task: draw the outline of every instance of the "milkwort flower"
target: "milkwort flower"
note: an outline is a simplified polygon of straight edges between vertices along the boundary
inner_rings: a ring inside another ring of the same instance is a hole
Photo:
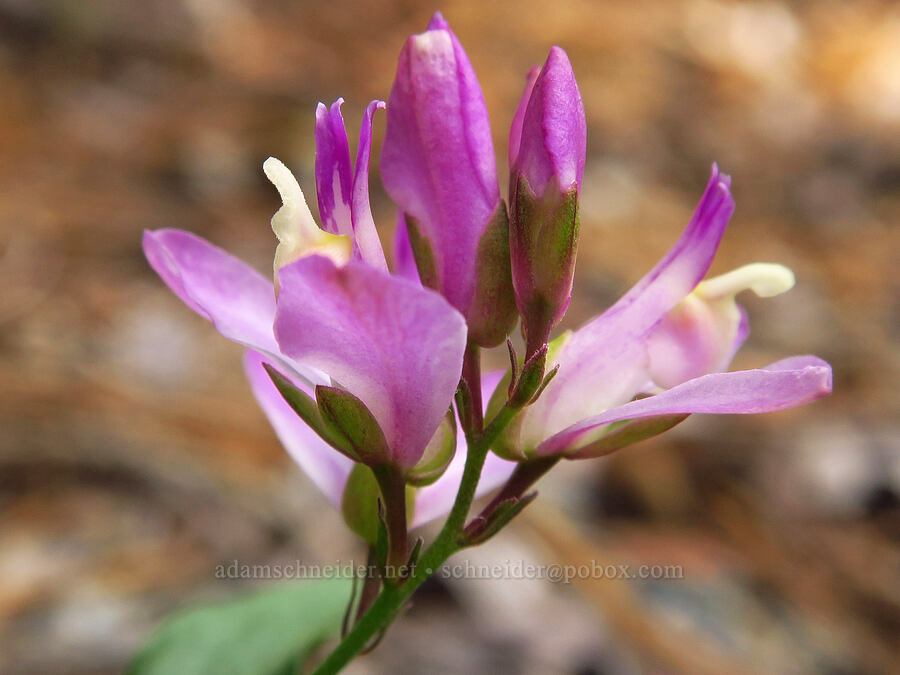
[[[718,277],[704,280],[734,207],[729,178],[715,168],[690,224],[670,252],[615,305],[576,331],[548,340],[570,300],[579,224],[578,216],[586,149],[584,107],[567,55],[555,46],[542,67],[531,70],[509,134],[511,219],[501,198],[486,107],[470,61],[444,19],[437,13],[423,34],[411,36],[402,50],[387,110],[387,128],[380,166],[386,189],[399,207],[393,273],[388,269],[369,206],[368,175],[373,115],[384,103],[372,102],[365,111],[355,164],[351,160],[339,99],[330,109],[320,104],[316,116],[316,184],[323,229],[316,226],[295,177],[277,160],[269,158],[263,168],[282,196],[283,205],[271,221],[278,240],[274,284],[227,253],[189,233],[173,230],[145,232],[144,249],[150,264],[185,303],[211,322],[226,337],[250,348],[244,363],[255,396],[290,453],[362,536],[372,540],[372,518],[359,518],[363,494],[377,495],[364,467],[391,467],[416,488],[414,525],[447,512],[460,482],[465,452],[451,407],[469,345],[494,346],[504,339],[520,313],[527,345],[523,364],[515,358],[505,386],[495,386],[498,377],[486,377],[481,390],[490,398],[487,418],[504,407],[512,420],[496,441],[478,487],[479,494],[501,484],[515,469],[541,457],[596,457],[665,430],[694,413],[759,413],[801,405],[831,392],[831,367],[814,356],[791,357],[757,370],[724,373],[748,332],[747,318],[734,297],[746,288],[768,297],[790,289],[794,275],[779,265],[755,263]]]
[[[735,206],[730,193],[730,179],[714,166],[709,184],[686,230],[661,261],[612,307],[574,332],[563,334],[551,345],[548,361],[558,364],[558,372],[539,398],[510,425],[494,451],[509,459],[527,460],[542,456],[561,455],[571,459],[600,456],[671,428],[692,413],[741,414],[771,412],[809,403],[831,392],[831,366],[814,356],[794,356],[755,370],[723,372],[749,332],[746,314],[735,302],[735,295],[749,289],[764,297],[780,294],[794,285],[793,273],[780,265],[756,263],[703,282]]]
[[[389,273],[368,204],[368,168],[373,114],[383,103],[375,101],[365,111],[355,167],[351,170],[348,142],[338,100],[328,111],[321,103],[317,111],[317,195],[325,229],[316,226],[298,182],[281,162],[269,157],[263,168],[282,196],[283,205],[271,220],[278,239],[273,283],[241,261],[195,235],[179,230],[145,231],[142,247],[153,269],[186,304],[212,323],[223,336],[249,348],[244,365],[255,395],[287,449],[332,503],[352,509],[347,489],[354,463],[397,466],[409,482],[424,486],[416,496],[413,524],[420,524],[450,509],[463,465],[450,463],[456,448],[456,423],[448,413],[460,376],[467,332],[463,316],[435,291]],[[490,464],[482,490],[493,488],[511,472],[509,463],[499,460]],[[264,363],[275,365],[270,376],[263,368]]]

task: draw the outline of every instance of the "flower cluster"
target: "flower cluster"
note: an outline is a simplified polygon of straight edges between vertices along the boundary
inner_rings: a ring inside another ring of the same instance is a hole
[[[791,357],[756,370],[726,372],[748,332],[747,316],[734,298],[745,289],[765,297],[785,292],[795,283],[791,272],[780,265],[756,263],[704,280],[734,207],[728,177],[715,168],[690,224],[664,258],[613,306],[577,330],[550,338],[569,305],[579,233],[579,202],[587,148],[584,106],[565,51],[553,46],[543,66],[531,70],[509,132],[509,201],[501,193],[487,110],[472,64],[447,22],[437,13],[424,33],[411,36],[403,47],[388,102],[374,101],[366,108],[353,162],[339,100],[329,108],[319,103],[316,116],[316,193],[322,226],[314,221],[298,182],[284,164],[270,157],[263,168],[284,201],[271,223],[278,240],[273,281],[198,236],[174,229],[145,232],[143,249],[152,267],[178,296],[227,338],[246,346],[245,370],[255,396],[288,451],[361,536],[374,543],[377,536],[376,500],[407,502],[413,527],[449,512],[459,487],[466,458],[466,438],[502,410],[510,412],[508,424],[498,432],[477,486],[480,494],[498,487],[523,465],[546,458],[594,458],[668,429],[694,413],[763,413],[808,403],[831,392],[831,367],[814,356]],[[387,263],[369,205],[368,186],[373,117],[386,108],[386,132],[380,159],[381,181],[399,210],[391,267]],[[478,376],[477,350],[506,342],[511,346],[510,371]],[[521,360],[507,339],[519,319],[526,344]]]

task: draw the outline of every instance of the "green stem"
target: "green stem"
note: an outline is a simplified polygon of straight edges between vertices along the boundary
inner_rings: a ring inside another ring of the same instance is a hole
[[[464,429],[467,436],[472,433],[481,432],[483,425],[483,408],[481,386],[480,348],[472,342],[468,342],[465,350],[461,377],[469,390],[469,413],[468,418],[472,427]]]
[[[389,464],[372,467],[373,472],[380,489],[384,506],[384,512],[388,538],[387,566],[386,581],[395,582],[400,579],[403,569],[407,563],[409,554],[406,506],[406,490],[404,476],[396,466]]]
[[[475,536],[491,523],[492,518],[499,507],[506,501],[522,498],[526,491],[562,459],[560,455],[542,457],[519,463],[505,484],[475,518],[465,527],[465,535],[470,536]]]
[[[466,517],[473,501],[477,485],[489,448],[518,411],[504,405],[482,434],[470,435],[466,462],[459,491],[447,520],[435,540],[422,555],[409,576],[402,585],[394,586],[386,585],[369,609],[322,664],[314,671],[314,675],[329,675],[339,672],[383,630],[396,618],[407,598],[454,553],[465,546],[459,542]]]

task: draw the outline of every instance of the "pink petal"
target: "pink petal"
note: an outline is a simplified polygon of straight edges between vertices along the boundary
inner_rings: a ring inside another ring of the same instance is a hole
[[[143,232],[143,249],[149,263],[162,279],[185,304],[212,323],[223,336],[233,341],[266,354],[286,370],[299,375],[307,381],[322,382],[322,376],[293,362],[282,355],[274,337],[275,296],[272,282],[242,261],[194,234],[173,228]]]
[[[353,178],[351,211],[355,245],[360,257],[375,268],[387,271],[387,265],[383,249],[377,232],[370,205],[369,194],[369,167],[372,137],[373,117],[376,110],[383,109],[386,103],[376,100],[369,103],[365,110],[362,122]]]
[[[577,445],[586,435],[604,425],[624,420],[685,413],[732,414],[755,414],[782,410],[806,404],[828,395],[832,389],[832,371],[830,365],[815,356],[798,356],[782,360],[760,369],[710,374],[696,378],[657,395],[627,403],[576,423],[543,442],[538,448],[538,453],[546,455],[562,452]]]
[[[416,463],[450,405],[458,383],[466,339],[466,325],[461,315],[436,293],[407,280],[385,274],[355,260],[340,268],[319,255],[298,260],[281,269],[279,278],[281,287],[275,321],[275,335],[284,354],[325,372],[365,403],[382,427],[397,462],[408,467]]]

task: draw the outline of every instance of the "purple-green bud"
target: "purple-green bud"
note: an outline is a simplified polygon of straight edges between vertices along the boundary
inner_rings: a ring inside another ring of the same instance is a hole
[[[526,88],[511,127],[509,146],[510,172],[510,243],[512,272],[516,303],[522,315],[527,344],[526,357],[547,342],[551,331],[565,313],[571,294],[578,235],[579,215],[578,202],[584,169],[586,150],[586,124],[583,104],[569,59],[561,48],[554,46],[540,72],[531,71]]]
[[[469,340],[488,348],[502,343],[515,324],[516,311],[511,280],[507,209],[500,196],[495,157],[487,109],[475,72],[461,44],[439,12],[424,33],[411,36],[402,50],[387,109],[387,123],[380,165],[384,188],[403,213],[416,266],[423,285],[439,291],[466,318]]]

